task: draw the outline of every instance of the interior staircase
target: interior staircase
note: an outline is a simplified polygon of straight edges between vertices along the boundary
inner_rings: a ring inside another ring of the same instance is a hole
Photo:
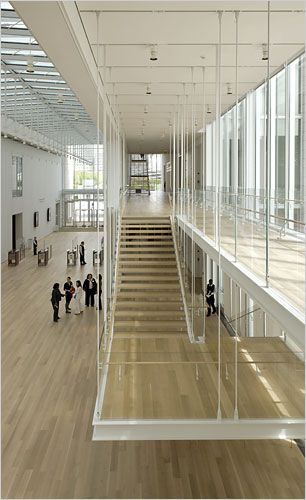
[[[171,226],[169,217],[148,218],[144,217],[122,217],[117,288],[117,295],[114,325],[114,338],[123,337],[157,337],[167,335],[187,333],[187,329],[177,266]]]

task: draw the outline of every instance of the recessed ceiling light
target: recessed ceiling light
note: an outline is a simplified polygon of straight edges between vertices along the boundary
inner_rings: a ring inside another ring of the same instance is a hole
[[[211,114],[211,108],[209,104],[207,104],[207,114]]]
[[[149,83],[147,86],[146,93],[147,95],[151,95],[152,91],[151,93],[151,89]]]
[[[233,91],[232,93],[232,88],[230,83],[225,84],[227,85],[227,95],[232,95]]]
[[[34,70],[33,57],[31,56],[30,55],[27,61],[27,63],[26,72],[30,73],[34,73]]]
[[[206,57],[204,55],[200,55],[200,57],[203,61]]]
[[[155,46],[151,46],[150,55],[150,60],[153,61],[157,61],[158,57],[157,59],[157,51]]]
[[[262,44],[262,60],[268,60],[268,48],[267,44],[263,43],[265,44]]]

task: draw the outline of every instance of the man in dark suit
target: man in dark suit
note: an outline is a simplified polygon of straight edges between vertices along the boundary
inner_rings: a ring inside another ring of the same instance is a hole
[[[86,264],[85,259],[85,250],[84,241],[82,241],[79,246],[80,262],[81,266],[82,265]]]
[[[66,313],[71,313],[71,308],[69,307],[72,297],[71,289],[73,284],[71,278],[72,277],[67,277],[67,281],[65,283],[63,289],[64,287],[66,301],[65,305]]]
[[[37,239],[38,238],[34,237],[33,242],[33,254],[34,256],[37,255],[37,250],[38,244]]]
[[[207,285],[206,296],[206,300],[208,307],[208,311],[207,316],[210,316],[211,314],[211,309],[213,309],[212,313],[214,314],[216,313],[215,300],[215,286],[212,279],[210,279],[208,284]]]

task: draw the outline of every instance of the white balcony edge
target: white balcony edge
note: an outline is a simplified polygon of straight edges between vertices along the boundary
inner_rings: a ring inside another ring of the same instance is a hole
[[[153,420],[137,419],[118,419],[100,420],[94,418],[93,423],[94,428],[92,439],[94,441],[133,440],[230,440],[253,439],[304,439],[305,433],[305,421],[301,419],[223,419],[219,420],[215,419],[183,419],[179,420],[171,419],[157,419]]]

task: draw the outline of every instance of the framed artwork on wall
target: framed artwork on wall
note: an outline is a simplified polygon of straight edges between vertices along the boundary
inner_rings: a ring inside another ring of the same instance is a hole
[[[48,223],[51,219],[51,208],[47,208],[47,221]]]
[[[37,211],[35,212],[34,213],[34,227],[38,227],[39,225],[39,212]]]

